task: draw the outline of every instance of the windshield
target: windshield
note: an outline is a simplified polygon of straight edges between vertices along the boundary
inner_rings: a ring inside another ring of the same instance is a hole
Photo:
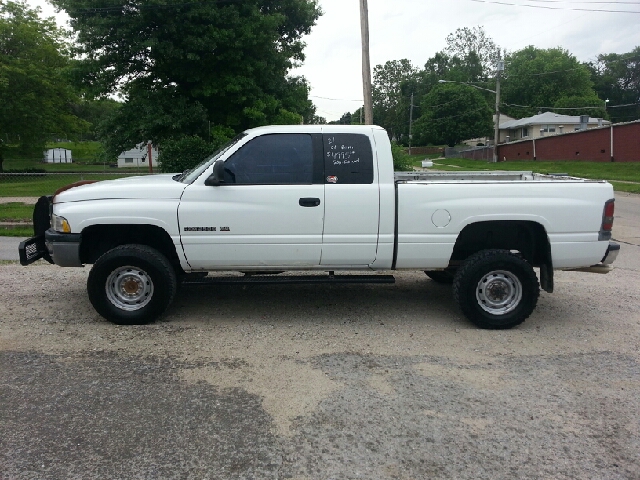
[[[241,133],[218,149],[218,150],[204,160],[192,169],[186,171],[174,178],[177,181],[188,184],[192,183],[197,178],[211,165],[220,158],[223,154],[237,143],[248,134],[244,133]]]

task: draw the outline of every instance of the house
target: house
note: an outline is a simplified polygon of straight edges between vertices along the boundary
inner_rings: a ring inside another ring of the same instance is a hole
[[[598,118],[590,118],[586,115],[580,116],[575,116],[563,115],[552,112],[544,112],[534,116],[516,120],[508,120],[500,123],[500,143],[502,143],[524,139],[538,138],[558,134],[566,133],[598,127],[609,126],[611,122]]]
[[[474,147],[478,145],[493,145],[494,138],[493,135],[490,137],[484,137],[476,138],[465,140],[462,143],[467,146]],[[500,121],[505,123],[510,121],[514,121],[515,119],[504,114],[500,114]],[[494,113],[492,123],[495,128],[496,116]]]
[[[45,151],[43,157],[43,163],[72,163],[72,151],[68,149],[62,148],[53,148]]]
[[[118,160],[117,164],[119,168],[146,167],[149,165],[147,160],[148,152],[147,143],[140,143],[135,148],[123,152],[118,155]],[[151,151],[152,157],[152,166],[157,168],[158,164],[157,160],[158,158],[158,147],[153,146]]]

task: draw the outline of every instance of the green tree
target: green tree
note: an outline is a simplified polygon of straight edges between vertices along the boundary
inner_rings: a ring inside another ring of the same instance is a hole
[[[208,141],[196,136],[185,136],[178,139],[171,139],[164,142],[160,151],[158,159],[161,171],[165,173],[181,172],[194,167],[211,154],[222,145],[230,139],[223,131],[218,130],[212,136],[212,140]]]
[[[406,59],[387,61],[384,65],[378,65],[374,68],[372,85],[373,103],[373,114],[375,123],[384,127],[392,138],[400,139],[404,135],[408,134],[410,100],[412,91],[410,83],[417,73],[417,69]]]
[[[588,115],[594,118],[607,118],[607,113],[604,107],[604,103],[595,93],[590,96],[581,96],[561,97],[554,105],[554,110],[558,113],[566,115],[572,115],[576,116],[581,115]]]
[[[312,105],[308,102],[306,82],[287,76],[289,70],[304,59],[302,36],[308,33],[321,13],[316,0],[247,0],[235,2],[169,2],[165,0],[130,0],[116,5],[110,0],[51,0],[56,6],[67,11],[77,36],[79,62],[76,77],[81,80],[88,93],[98,97],[120,93],[127,101],[111,120],[111,129],[103,129],[110,152],[116,152],[144,140],[160,141],[186,134],[206,137],[209,125],[231,126],[236,131],[268,123],[287,121],[299,123],[301,118],[313,119]]]
[[[349,112],[345,112],[341,117],[339,120],[329,122],[329,124],[336,125],[348,125],[352,124],[352,114]]]
[[[66,78],[66,73],[69,63],[65,34],[56,25],[53,19],[39,19],[40,9],[30,9],[25,2],[0,1],[0,136],[7,141],[0,142],[0,172],[3,164],[4,154],[9,143],[16,143],[23,150],[40,157],[47,141],[53,137],[72,137],[89,126],[73,114],[71,107],[78,99]]]
[[[421,105],[422,115],[419,120],[415,122],[413,129],[416,145],[438,144],[455,145],[466,139],[491,135],[493,128],[492,111],[480,91],[472,87],[458,84],[439,84],[430,91],[423,99]]]
[[[97,140],[97,134],[101,125],[114,115],[118,109],[122,106],[122,103],[109,98],[102,99],[80,99],[78,103],[72,105],[72,110],[77,117],[88,123],[88,131],[83,135],[83,139],[88,140]]]
[[[460,59],[466,59],[467,64],[476,63],[479,71],[479,75],[487,78],[494,75],[495,69],[500,56],[500,50],[491,37],[487,35],[482,26],[470,28],[460,28],[446,37],[446,46],[444,52],[450,56]]]
[[[519,118],[530,116],[545,110],[552,110],[561,99],[573,98],[592,99],[596,96],[593,86],[589,69],[563,48],[541,49],[530,46],[507,55],[502,90],[502,101],[505,105],[501,109],[504,113]],[[563,100],[561,104],[568,102]]]
[[[599,55],[596,61],[588,64],[595,90],[601,100],[610,100],[609,105],[613,106],[607,112],[613,122],[633,121],[640,118],[640,45],[630,52],[623,54],[614,53]],[[617,105],[624,105],[622,108]]]

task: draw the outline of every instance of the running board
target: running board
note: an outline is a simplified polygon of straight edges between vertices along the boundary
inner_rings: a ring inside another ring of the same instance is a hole
[[[254,284],[260,285],[265,284],[363,284],[367,283],[376,284],[391,284],[395,283],[395,277],[392,275],[303,275],[274,276],[253,274],[251,275],[238,276],[204,277],[197,279],[189,279],[184,281],[182,285],[226,285],[239,284],[241,285]]]

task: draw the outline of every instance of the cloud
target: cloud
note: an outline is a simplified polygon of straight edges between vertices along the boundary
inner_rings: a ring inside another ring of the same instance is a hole
[[[444,48],[446,36],[458,28],[482,25],[500,47],[512,51],[532,45],[542,48],[563,47],[582,61],[592,60],[600,53],[625,53],[640,45],[640,30],[637,25],[640,15],[541,9],[473,2],[469,0],[452,0],[437,2],[418,0],[369,0],[370,50],[372,68],[389,60],[407,58],[420,68],[434,54]],[[306,63],[293,73],[306,76],[312,87],[312,95],[341,99],[362,98],[362,90],[359,4],[358,0],[319,0],[325,13],[307,39]],[[345,111],[353,111],[359,107],[359,103],[312,98],[322,115],[330,119],[338,119]],[[522,0],[506,0],[512,3],[522,3]]]

